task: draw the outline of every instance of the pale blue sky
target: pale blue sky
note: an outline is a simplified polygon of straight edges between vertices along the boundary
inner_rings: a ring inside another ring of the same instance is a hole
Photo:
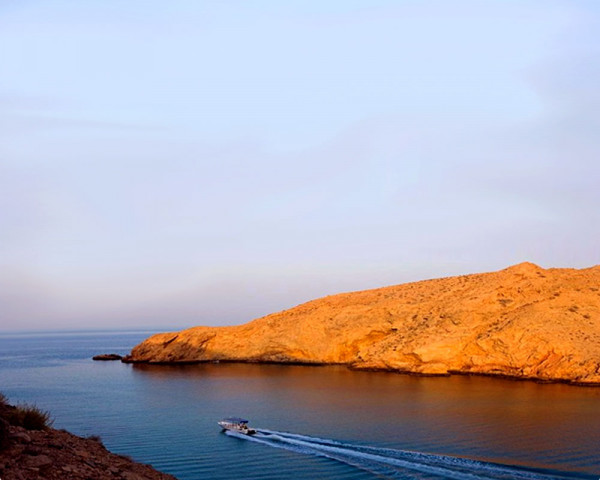
[[[236,324],[328,294],[442,276],[493,270],[526,260],[548,267],[585,267],[600,263],[600,4],[590,1],[218,1],[6,0],[0,4],[0,329],[155,327]]]

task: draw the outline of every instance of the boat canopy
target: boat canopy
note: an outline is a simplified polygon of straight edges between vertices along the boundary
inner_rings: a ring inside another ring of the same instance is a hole
[[[232,423],[245,424],[249,422],[248,420],[242,418],[236,417],[228,417],[226,418],[225,418],[221,421]]]

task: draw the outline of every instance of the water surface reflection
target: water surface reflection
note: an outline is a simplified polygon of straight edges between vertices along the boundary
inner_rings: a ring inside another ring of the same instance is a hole
[[[392,448],[466,457],[511,464],[593,473],[600,472],[600,389],[477,377],[458,376],[446,378],[416,377],[383,372],[355,372],[342,367],[316,367],[223,363],[174,366],[136,364],[130,367],[137,388],[144,390],[146,397],[161,403],[174,396],[197,406],[198,416],[207,428],[215,428],[214,423],[218,417],[237,414],[249,417],[254,425],[265,428],[354,441]]]

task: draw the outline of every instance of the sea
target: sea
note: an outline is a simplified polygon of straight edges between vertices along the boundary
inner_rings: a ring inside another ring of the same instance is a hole
[[[538,383],[472,376],[423,377],[384,372],[355,372],[340,366],[317,367],[224,363],[171,366],[138,365],[92,361],[92,355],[104,353],[124,354],[153,332],[115,331],[107,332],[0,333],[0,391],[14,404],[33,404],[52,413],[55,428],[66,429],[82,437],[98,435],[107,448],[185,480],[208,479],[338,479],[351,480],[382,479],[595,479],[600,479],[600,388]],[[216,421],[228,416],[246,417],[258,433],[252,436],[222,432]]]

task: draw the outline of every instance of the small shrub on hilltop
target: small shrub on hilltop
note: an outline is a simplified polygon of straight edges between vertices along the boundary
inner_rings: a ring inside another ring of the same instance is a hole
[[[0,392],[0,419],[11,425],[20,426],[28,430],[42,430],[50,428],[53,422],[49,412],[40,409],[34,405],[24,404],[15,407],[9,404],[6,396]]]
[[[26,404],[17,406],[16,407],[9,404],[6,396],[0,392],[0,451],[6,448],[11,444],[10,435],[10,425],[23,427],[28,430],[44,430],[49,428],[54,423],[49,412],[42,410],[35,406]]]
[[[44,430],[50,428],[53,423],[53,419],[51,417],[49,412],[40,409],[33,405],[24,404],[16,407],[12,414],[12,418],[9,419],[10,423],[14,425],[20,426],[28,430]]]
[[[6,448],[10,443],[10,437],[8,415],[9,417],[10,408],[8,404],[6,396],[0,392],[0,450]]]
[[[90,435],[86,437],[87,439],[92,440],[102,445],[103,445],[103,443],[101,437],[98,435]]]
[[[6,397],[4,394],[0,393],[0,420],[9,421],[11,414],[13,409],[15,408],[10,405],[9,405]]]

